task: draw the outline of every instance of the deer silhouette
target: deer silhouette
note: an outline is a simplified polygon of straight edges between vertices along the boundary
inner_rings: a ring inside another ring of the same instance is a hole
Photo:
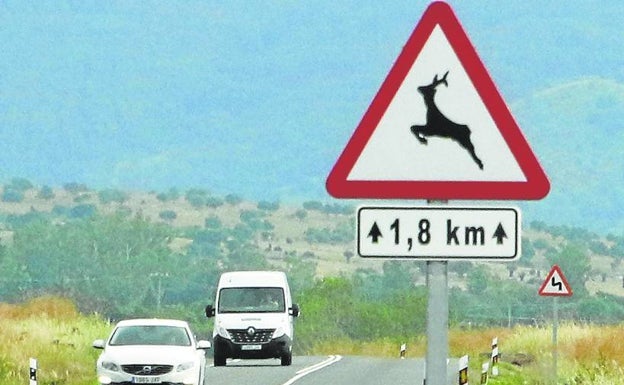
[[[448,83],[446,79],[449,72],[448,70],[440,80],[437,74],[435,75],[431,84],[418,87],[418,91],[423,97],[427,110],[425,125],[411,125],[411,131],[422,144],[428,144],[426,137],[435,136],[451,139],[459,143],[459,145],[467,150],[480,169],[484,167],[482,162],[475,153],[474,146],[470,140],[471,132],[467,125],[455,123],[446,117],[439,109],[435,103],[434,98],[438,85],[443,84],[448,87]]]

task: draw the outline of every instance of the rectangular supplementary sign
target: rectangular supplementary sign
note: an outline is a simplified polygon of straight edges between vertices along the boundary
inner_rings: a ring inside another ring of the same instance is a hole
[[[520,257],[520,212],[517,208],[433,207],[399,207],[380,206],[376,207],[359,207],[357,217],[357,252],[360,257],[383,258],[403,258],[427,260],[444,260],[457,259],[511,261]]]

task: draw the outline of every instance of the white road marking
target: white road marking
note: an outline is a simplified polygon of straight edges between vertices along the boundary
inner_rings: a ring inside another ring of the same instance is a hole
[[[296,375],[282,385],[290,385],[294,383],[299,379],[304,376],[326,367],[335,363],[341,360],[343,356],[337,355],[331,355],[325,360],[321,362],[311,366],[302,369],[297,372],[296,371]]]

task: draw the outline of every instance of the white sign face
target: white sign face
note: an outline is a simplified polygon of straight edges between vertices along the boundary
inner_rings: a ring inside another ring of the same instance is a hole
[[[349,180],[489,181],[502,181],[525,182],[526,178],[479,95],[441,29],[436,27],[389,106],[348,177]],[[411,125],[426,125],[428,107],[418,89],[433,82],[434,77],[442,78],[448,70],[445,82],[437,87],[434,103],[449,120],[469,126],[471,132],[470,139],[476,154],[483,163],[482,169],[471,158],[470,153],[455,141],[434,136],[429,138],[427,146],[420,143],[410,130]]]
[[[395,258],[403,258],[429,260],[444,260],[455,259],[513,261],[520,257],[520,211],[515,208],[434,207],[433,207],[359,207],[357,218],[357,253],[362,257]]]

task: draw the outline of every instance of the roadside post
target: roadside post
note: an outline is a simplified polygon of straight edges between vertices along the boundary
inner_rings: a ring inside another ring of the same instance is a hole
[[[465,355],[461,357],[460,356],[458,368],[459,370],[459,379],[458,384],[461,385],[468,385],[468,373],[469,359],[468,355]]]
[[[448,200],[538,200],[548,195],[550,183],[451,7],[442,1],[435,1],[428,6],[356,129],[327,177],[326,188],[331,196],[341,199],[422,199],[429,203],[426,207],[411,206],[395,207],[360,207],[357,216],[357,249],[360,257],[426,261],[428,294],[427,317],[427,348],[425,369],[427,385],[446,385],[448,352],[448,262],[454,260],[513,261],[520,257],[520,211],[512,207],[447,207]]]
[[[558,343],[557,339],[558,327],[558,298],[562,296],[570,296],[573,294],[572,289],[562,271],[558,265],[553,265],[550,271],[538,291],[539,296],[549,296],[553,297],[553,316],[552,339],[553,379],[553,383],[557,385],[558,377]]]
[[[492,367],[491,369],[492,377],[496,377],[499,373],[498,368],[499,355],[498,346],[498,338],[494,337],[492,341],[491,363]]]
[[[37,360],[34,358],[30,358],[29,361],[29,385],[37,385]]]
[[[488,382],[488,376],[489,366],[489,362],[487,362],[482,364],[482,368],[481,372],[480,383],[482,385],[486,385]]]

